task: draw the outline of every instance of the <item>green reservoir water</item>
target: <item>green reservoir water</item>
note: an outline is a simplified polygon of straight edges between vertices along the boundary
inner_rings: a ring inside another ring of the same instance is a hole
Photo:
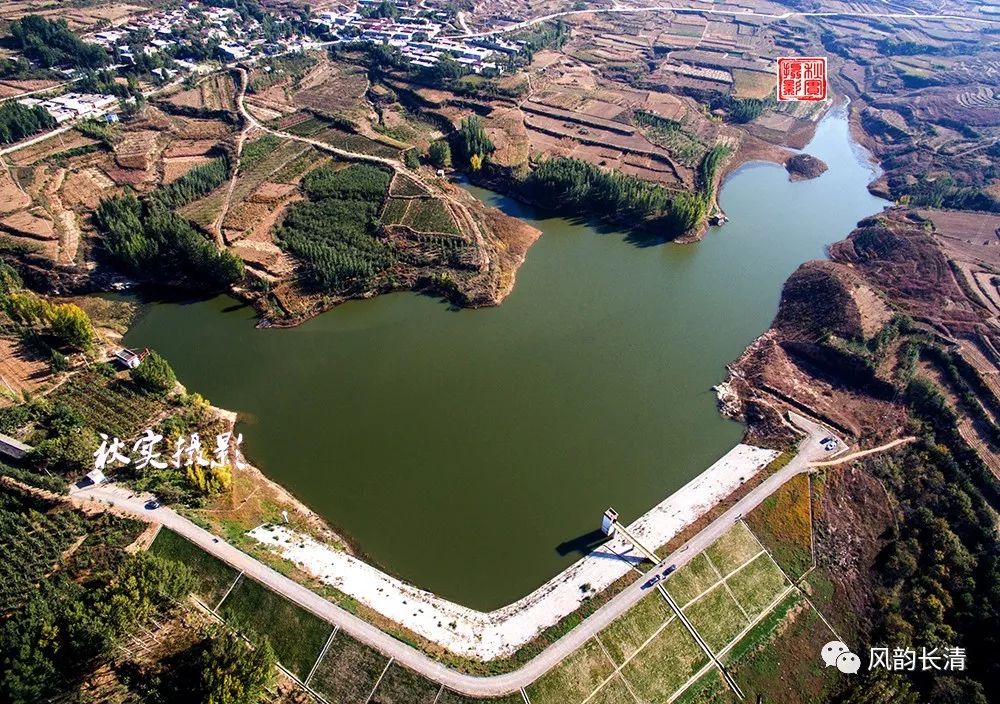
[[[525,595],[582,555],[563,545],[597,528],[602,513],[610,504],[631,521],[695,476],[739,441],[742,427],[719,416],[711,387],[724,378],[724,367],[771,323],[784,280],[804,261],[824,256],[824,246],[844,237],[859,219],[883,209],[884,202],[865,191],[874,169],[851,142],[843,112],[825,117],[808,149],[831,167],[819,179],[791,184],[783,168],[764,164],[747,165],[729,177],[721,191],[721,204],[732,220],[692,246],[635,247],[622,234],[547,215],[482,189],[471,189],[478,197],[540,228],[544,234],[529,252],[512,294],[499,308],[455,311],[434,298],[402,293],[347,304],[291,330],[256,330],[253,312],[225,296],[195,303],[151,303],[126,338],[127,345],[155,347],[169,359],[183,382],[218,405],[241,413],[245,450],[251,460],[352,539],[373,562],[408,581],[469,606],[490,610]]]

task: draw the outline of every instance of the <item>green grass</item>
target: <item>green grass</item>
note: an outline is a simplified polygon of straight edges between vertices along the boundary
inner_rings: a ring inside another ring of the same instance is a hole
[[[326,122],[320,119],[314,117],[286,128],[283,131],[299,136],[310,137],[324,130],[327,126]]]
[[[256,155],[252,155],[249,162],[245,160],[241,161],[239,176],[235,184],[232,195],[232,203],[239,203],[251,197],[254,192],[266,181],[281,182],[275,175],[290,164],[315,151],[314,148],[292,140],[280,141],[271,148],[264,148]],[[220,190],[224,195],[225,189]]]
[[[434,704],[440,685],[434,683],[399,665],[393,664],[383,677],[369,704]]]
[[[619,674],[605,684],[593,697],[588,704],[636,704],[636,700],[629,691],[626,685]]]
[[[622,673],[642,700],[659,702],[665,701],[701,668],[709,660],[679,620],[675,619],[668,624],[650,643],[623,668]]]
[[[279,169],[270,175],[270,180],[281,183],[287,182],[291,182],[314,168],[326,163],[331,158],[315,147],[310,148],[284,165]]]
[[[743,523],[739,522],[735,525],[707,549],[706,554],[722,575],[726,576],[759,553],[761,549],[756,539]]]
[[[332,631],[332,626],[245,576],[235,587],[222,605],[220,612],[226,621],[240,630],[252,640],[269,639],[279,662],[299,678],[304,679],[308,674]]]
[[[238,572],[220,560],[209,554],[186,539],[163,527],[148,550],[153,554],[168,559],[182,562],[192,570],[197,581],[195,593],[209,608],[215,608],[219,601],[236,579]]]
[[[647,138],[653,143],[666,149],[679,161],[688,166],[696,166],[706,151],[706,147],[695,136],[684,130],[667,130],[659,128],[652,128],[647,131]]]
[[[385,669],[388,659],[380,653],[339,631],[318,666],[309,685],[332,702],[345,703],[364,702],[371,693],[379,677]]]
[[[683,567],[674,572],[667,580],[665,587],[670,594],[682,607],[713,586],[719,579],[717,572],[708,561],[704,554],[699,554]]]
[[[597,641],[591,639],[567,658],[558,666],[525,689],[532,704],[568,704],[582,701],[613,673],[613,666]]]
[[[794,594],[784,601],[731,651],[732,660],[729,669],[751,701],[760,693],[769,704],[793,704],[828,701],[833,691],[843,683],[843,676],[834,668],[826,668],[818,655],[823,645],[835,637],[823,623],[814,609],[810,607],[800,608],[800,596]]]
[[[783,619],[787,617],[792,610],[802,602],[802,595],[796,591],[791,593],[784,599],[764,618],[759,622],[727,652],[724,658],[727,665],[736,666],[746,657],[754,652],[768,641]]]
[[[849,642],[858,637],[861,619],[859,615],[843,608],[844,601],[848,596],[839,591],[837,585],[832,581],[830,572],[826,569],[820,568],[809,573],[803,581],[810,596],[810,600],[814,607],[824,614],[829,614],[834,626],[845,638]]]
[[[457,226],[449,210],[440,200],[432,198],[412,200],[403,220],[403,224],[408,225],[418,232],[460,234]]]
[[[333,147],[352,152],[388,158],[399,158],[402,146],[394,146],[384,142],[374,140],[364,136],[350,133],[335,127],[329,127],[310,134],[311,138],[321,141]]]
[[[519,692],[500,698],[484,699],[467,697],[445,689],[437,700],[437,704],[524,704],[524,700]]]
[[[810,478],[803,474],[789,480],[776,492],[767,498],[747,516],[747,524],[782,569],[793,579],[798,579],[812,567],[812,535],[810,503],[812,499],[810,491]]]
[[[692,624],[713,651],[718,651],[732,641],[749,623],[724,586],[720,585],[694,603],[685,608],[684,612]]]
[[[714,668],[704,674],[689,687],[675,700],[673,704],[736,704],[736,698],[723,679],[718,669]]]
[[[768,555],[762,554],[738,572],[728,577],[726,583],[736,600],[752,619],[762,612],[770,605],[789,584],[778,567]]]
[[[659,592],[653,589],[650,593],[600,633],[599,637],[616,663],[621,664],[641,647],[671,615],[670,609]]]
[[[210,227],[220,214],[225,201],[225,190],[217,189],[202,198],[191,202],[177,210],[178,214],[204,228]]]

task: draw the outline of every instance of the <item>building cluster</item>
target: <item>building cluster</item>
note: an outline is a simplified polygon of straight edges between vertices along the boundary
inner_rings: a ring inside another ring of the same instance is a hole
[[[282,38],[267,42],[260,22],[252,17],[242,17],[234,9],[205,6],[197,2],[191,2],[174,9],[151,12],[134,18],[127,24],[114,29],[97,32],[88,38],[120,57],[123,64],[135,64],[134,48],[130,39],[143,33],[152,38],[143,42],[142,51],[149,55],[157,53],[170,46],[177,46],[177,31],[197,28],[199,38],[206,43],[218,42],[218,56],[214,57],[227,62],[242,61],[254,55],[307,50],[313,43],[300,37]],[[190,62],[173,59],[182,69],[198,72],[200,67]]]
[[[152,12],[134,18],[127,24],[114,29],[97,32],[87,38],[102,46],[111,53],[116,53],[124,64],[135,64],[135,58],[130,41],[132,37],[144,32],[151,38],[143,42],[142,51],[149,55],[155,54],[176,43],[175,32],[178,28],[190,28],[195,21],[201,26],[201,35],[204,40],[217,39],[221,42],[238,42],[243,35],[249,36],[260,24],[251,17],[244,23],[231,8],[204,7],[196,2],[175,9]]]
[[[119,99],[112,95],[74,93],[70,92],[56,97],[40,98],[26,97],[17,102],[30,107],[42,106],[59,124],[73,119],[86,118],[93,118],[105,116],[112,120],[116,119],[116,113],[114,109],[118,107]]]
[[[299,35],[274,37],[255,18],[242,15],[232,8],[206,6],[196,1],[132,17],[124,24],[94,32],[83,39],[102,45],[117,62],[112,68],[124,69],[136,64],[140,55],[153,56],[179,46],[181,36],[218,48],[212,57],[227,63],[308,50],[340,43],[369,42],[397,47],[413,66],[434,67],[446,54],[473,73],[491,75],[501,73],[505,56],[515,55],[523,49],[523,42],[510,41],[499,36],[462,39],[443,36],[449,17],[445,12],[418,9],[414,0],[395,0],[390,17],[368,16],[364,8],[381,6],[383,0],[359,0],[356,11],[324,11],[313,14],[310,21],[313,36],[323,36],[323,41]],[[103,117],[116,122],[118,98],[112,95],[68,93],[57,97],[24,98],[21,104],[44,107],[58,123],[84,118]],[[214,63],[184,60],[185,52],[170,51],[169,62],[149,70],[163,81],[169,81],[180,73],[200,73],[214,70]],[[74,68],[63,71],[70,78],[78,73]]]
[[[466,40],[441,37],[446,16],[442,13],[419,16],[412,14],[413,9],[403,1],[395,4],[403,12],[397,17],[366,17],[358,12],[337,13],[330,11],[316,13],[310,20],[312,25],[326,34],[332,43],[345,43],[364,42],[384,44],[398,48],[413,66],[432,67],[446,54],[475,73],[499,73],[502,69],[498,59],[505,54],[516,54],[523,47],[518,43],[505,41],[499,38]],[[359,0],[359,8],[380,4],[378,0]]]

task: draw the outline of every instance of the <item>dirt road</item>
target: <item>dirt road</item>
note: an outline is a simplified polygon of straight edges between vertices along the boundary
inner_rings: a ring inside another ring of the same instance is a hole
[[[880,446],[866,450],[856,452],[828,461],[820,461],[809,463],[809,467],[814,468],[833,466],[852,461],[873,454],[883,452],[901,445],[916,441],[918,439],[914,436],[909,436],[904,438],[900,438]]]

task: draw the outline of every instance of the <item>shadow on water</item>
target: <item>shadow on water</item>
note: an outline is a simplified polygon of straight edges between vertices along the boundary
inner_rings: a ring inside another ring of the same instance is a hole
[[[425,287],[405,292],[407,293],[413,293],[420,297],[429,299],[436,302],[445,310],[451,312],[460,312],[466,308],[450,299],[440,291],[436,290],[432,287]]]
[[[585,556],[593,552],[595,548],[608,541],[609,538],[600,529],[596,529],[589,532],[558,544],[555,549],[558,554],[563,557],[573,554],[580,556]]]
[[[484,199],[489,205],[500,210],[509,216],[525,220],[531,220],[543,229],[546,222],[551,220],[574,227],[586,228],[593,234],[617,236],[627,243],[639,248],[656,247],[673,241],[678,237],[662,234],[648,228],[632,228],[629,222],[622,220],[616,222],[602,218],[597,215],[558,207],[549,207],[520,200],[516,189],[505,195],[494,194]],[[462,185],[477,187],[475,183],[460,175],[455,181]]]
[[[127,291],[127,296],[135,298],[140,305],[145,306],[151,304],[197,305],[204,303],[217,297],[220,293],[199,293],[174,287],[143,284]],[[247,305],[233,299],[234,303],[230,308],[235,309],[242,308]]]
[[[555,209],[547,209],[537,206],[525,206],[533,211],[532,215],[544,222],[548,219],[560,220],[573,226],[587,228],[591,234],[619,237],[624,242],[641,249],[659,246],[673,241],[677,236],[668,236],[645,227],[631,227],[625,222],[614,222],[603,219],[595,215],[586,215],[575,213],[568,213]]]
[[[244,310],[246,310],[251,307],[248,303],[241,301],[237,301],[230,305],[222,308],[222,313],[232,313]]]
[[[675,240],[677,236],[669,236],[644,228],[635,228],[630,230],[625,234],[624,241],[638,248],[647,248],[660,246],[671,242]]]

